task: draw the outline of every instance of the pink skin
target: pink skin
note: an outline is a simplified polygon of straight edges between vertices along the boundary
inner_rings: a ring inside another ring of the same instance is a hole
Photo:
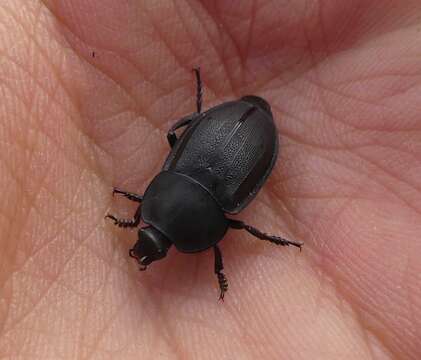
[[[17,359],[421,359],[421,4],[418,0],[210,1],[176,1],[102,0],[3,0],[0,4],[0,90],[0,186],[3,190],[0,210],[0,358]],[[231,231],[220,244],[230,287],[223,303],[219,301],[211,251],[191,256],[173,251],[142,274],[128,254],[137,234],[117,229],[102,219],[112,206],[113,213],[130,217],[134,204],[110,196],[114,186],[141,193],[159,169],[168,150],[166,131],[176,119],[194,110],[194,79],[191,68],[201,65],[204,84],[204,108],[247,94],[261,95],[270,101],[281,136],[280,158],[266,186],[240,218],[262,230],[306,242],[301,253],[294,248],[281,248],[255,239],[244,232]]]

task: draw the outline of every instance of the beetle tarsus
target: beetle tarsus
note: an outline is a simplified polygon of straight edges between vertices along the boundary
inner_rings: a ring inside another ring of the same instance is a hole
[[[115,215],[108,214],[104,217],[113,220],[115,225],[119,227],[125,228],[129,228],[136,227],[139,225],[141,218],[141,206],[139,206],[135,214],[133,219],[119,219],[114,216]]]
[[[221,272],[219,272],[218,274],[217,272],[218,281],[220,289],[220,295],[218,300],[220,300],[224,301],[224,297],[225,293],[228,289],[228,283],[225,275]]]
[[[227,279],[224,273],[222,272],[223,268],[222,254],[218,246],[213,246],[215,258],[214,270],[216,275],[217,275],[220,292],[219,300],[224,300],[224,295],[225,293],[228,289],[228,284]]]
[[[134,219],[119,219],[114,216],[110,214],[106,215],[106,217],[114,221],[114,225],[125,228],[130,227],[135,227],[139,224],[136,224],[136,220]]]
[[[202,95],[203,97],[202,84],[200,71],[200,67],[197,67],[192,70],[195,72],[196,78],[197,87],[196,94],[196,101],[197,113],[201,113],[202,103]]]
[[[114,188],[113,191],[113,196],[116,194],[122,195],[130,200],[135,202],[139,202],[139,203],[143,201],[143,196],[138,194],[133,193],[124,191],[117,188]]]
[[[303,244],[302,242],[289,240],[278,236],[268,234],[261,231],[251,226],[246,224],[242,221],[230,219],[230,227],[234,229],[243,229],[259,239],[268,241],[273,243],[277,245],[286,246],[293,246],[297,247],[301,250]]]

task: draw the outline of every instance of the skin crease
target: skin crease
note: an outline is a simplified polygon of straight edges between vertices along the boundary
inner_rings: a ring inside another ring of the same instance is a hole
[[[0,359],[421,359],[421,135],[421,3],[417,1],[360,0],[344,1],[306,0],[290,1],[241,0],[231,1],[173,1],[55,0],[43,1],[3,0],[0,5],[0,185],[3,190],[0,212]],[[141,193],[160,168],[167,153],[166,131],[177,118],[194,111],[195,82],[191,69],[200,64],[204,83],[204,109],[249,93],[266,97],[272,106],[281,140],[278,164],[258,198],[238,217],[264,231],[306,242],[301,254],[294,248],[279,248],[232,229],[220,244],[230,288],[223,303],[219,301],[211,251],[190,256],[171,250],[168,257],[141,274],[127,253],[136,238],[136,233],[117,229],[103,219],[106,212],[132,217],[134,204],[110,195],[113,186]]]

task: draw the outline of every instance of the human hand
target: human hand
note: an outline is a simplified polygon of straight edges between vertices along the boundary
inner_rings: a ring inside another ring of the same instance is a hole
[[[302,2],[252,1],[190,1],[177,4],[168,1],[58,0],[34,1],[6,0],[1,3],[1,66],[0,182],[3,193],[0,212],[0,356],[12,359],[75,359],[98,358],[123,359],[256,359],[419,359],[421,355],[421,261],[421,86],[420,2],[358,1]],[[278,248],[232,230],[221,243],[230,288],[224,303],[219,302],[211,252],[188,256],[172,250],[167,257],[141,274],[127,254],[137,235],[114,228],[103,220],[111,205],[117,214],[131,216],[131,204],[111,197],[112,185],[141,193],[160,168],[168,151],[165,133],[174,121],[194,110],[194,80],[191,68],[200,65],[204,82],[204,110],[216,104],[248,94],[262,95],[272,106],[281,140],[279,159],[270,178],[254,202],[241,214],[241,218],[265,231],[306,242],[301,253],[292,248]]]

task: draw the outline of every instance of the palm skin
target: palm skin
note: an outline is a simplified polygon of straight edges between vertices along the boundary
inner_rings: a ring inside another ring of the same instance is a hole
[[[191,1],[176,3],[167,1],[61,0],[38,1],[8,0],[1,2],[1,64],[0,183],[3,190],[0,215],[0,354],[3,358],[40,359],[174,359],[419,359],[421,355],[421,204],[421,24],[421,5],[416,1],[334,1]],[[230,288],[223,303],[218,301],[212,251],[191,255],[174,252],[141,274],[127,254],[137,234],[115,229],[102,218],[109,211],[131,217],[133,205],[111,197],[112,185],[140,193],[159,170],[168,150],[165,132],[177,118],[194,111],[194,81],[191,68],[200,65],[205,86],[204,108],[251,93],[269,100],[281,135],[280,157],[271,177],[255,201],[239,217],[262,230],[306,242],[302,252],[261,242],[242,232],[231,231],[220,244]]]

